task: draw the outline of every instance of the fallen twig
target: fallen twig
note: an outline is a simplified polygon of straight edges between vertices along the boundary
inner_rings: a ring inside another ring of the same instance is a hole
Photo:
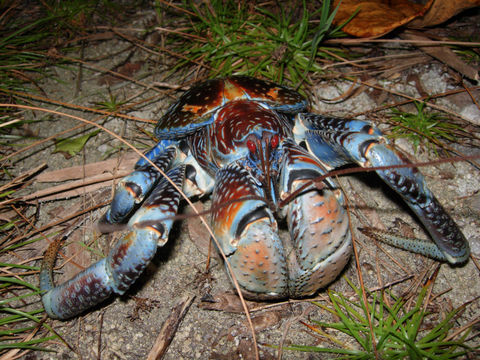
[[[171,313],[164,323],[160,332],[149,354],[148,355],[147,360],[157,360],[162,358],[166,352],[170,344],[173,339],[176,332],[181,321],[186,314],[189,308],[192,303],[195,296],[187,295],[181,299],[179,303],[173,308]]]

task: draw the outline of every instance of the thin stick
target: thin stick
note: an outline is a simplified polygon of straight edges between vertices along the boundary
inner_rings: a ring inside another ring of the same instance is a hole
[[[424,40],[412,40],[390,39],[375,39],[363,38],[361,39],[331,39],[324,42],[326,44],[350,44],[373,43],[396,43],[415,44],[436,46],[445,45],[452,45],[473,47],[474,46],[480,46],[480,42],[472,42],[450,41]]]
[[[180,323],[186,314],[192,303],[195,296],[188,295],[183,297],[172,310],[169,316],[164,323],[160,332],[151,350],[148,355],[147,360],[157,360],[162,359],[174,337]]]

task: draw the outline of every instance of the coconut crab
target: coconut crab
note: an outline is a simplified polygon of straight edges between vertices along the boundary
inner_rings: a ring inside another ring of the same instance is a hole
[[[106,233],[113,224],[126,223],[129,231],[104,258],[61,285],[53,286],[52,270],[55,254],[47,253],[40,274],[40,287],[45,292],[42,297],[45,309],[51,318],[67,319],[76,316],[108,298],[112,293],[123,294],[139,276],[153,257],[157,249],[166,243],[181,199],[181,190],[187,197],[212,195],[212,230],[230,266],[243,294],[254,299],[271,299],[304,297],[312,294],[335,279],[349,261],[351,250],[351,236],[342,193],[334,180],[326,177],[320,187],[311,181],[328,173],[330,169],[349,163],[356,163],[364,167],[393,166],[376,172],[392,189],[396,191],[416,214],[430,234],[434,242],[421,242],[404,239],[384,239],[397,246],[454,264],[465,262],[469,255],[469,245],[460,230],[428,188],[422,175],[415,167],[393,167],[410,163],[391,147],[380,131],[369,122],[328,117],[307,112],[308,101],[294,90],[269,82],[248,77],[235,76],[226,79],[208,80],[195,85],[181,96],[158,122],[155,133],[160,141],[138,161],[133,172],[118,184],[112,204],[99,222],[99,229]],[[280,240],[277,229],[277,218],[287,218],[290,240]],[[163,177],[158,168],[168,176]]]

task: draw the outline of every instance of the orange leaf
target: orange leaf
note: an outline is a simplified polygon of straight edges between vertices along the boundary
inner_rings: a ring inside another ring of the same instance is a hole
[[[456,15],[465,10],[473,7],[480,6],[480,0],[435,0],[433,4],[424,16],[416,19],[412,21],[409,25],[409,27],[421,28],[426,27],[437,25],[442,23],[446,21]]]
[[[425,14],[432,4],[433,0],[429,0],[426,5],[416,4],[407,0],[396,0],[392,1],[384,0],[341,0],[340,6],[333,22],[337,25],[341,24],[348,20],[352,14],[358,11],[354,18],[342,29],[345,33],[358,37],[371,37],[373,38],[382,36],[402,25],[406,24],[416,18]],[[340,0],[334,0],[334,6],[336,7]]]

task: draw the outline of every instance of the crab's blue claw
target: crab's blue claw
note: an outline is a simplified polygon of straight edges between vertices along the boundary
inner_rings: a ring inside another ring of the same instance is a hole
[[[430,255],[435,258],[439,258],[452,264],[465,262],[468,258],[470,253],[468,243],[461,231],[429,189],[422,174],[403,156],[392,148],[380,131],[369,123],[365,121],[330,118],[315,114],[302,114],[298,116],[297,133],[303,136],[310,150],[324,162],[331,166],[337,166],[353,162],[365,167],[391,167],[384,170],[377,170],[378,175],[394,190],[398,193],[415,213],[428,231],[440,252],[436,251]],[[402,245],[400,240],[396,246],[411,249],[411,245]],[[407,167],[394,167],[398,165]]]

